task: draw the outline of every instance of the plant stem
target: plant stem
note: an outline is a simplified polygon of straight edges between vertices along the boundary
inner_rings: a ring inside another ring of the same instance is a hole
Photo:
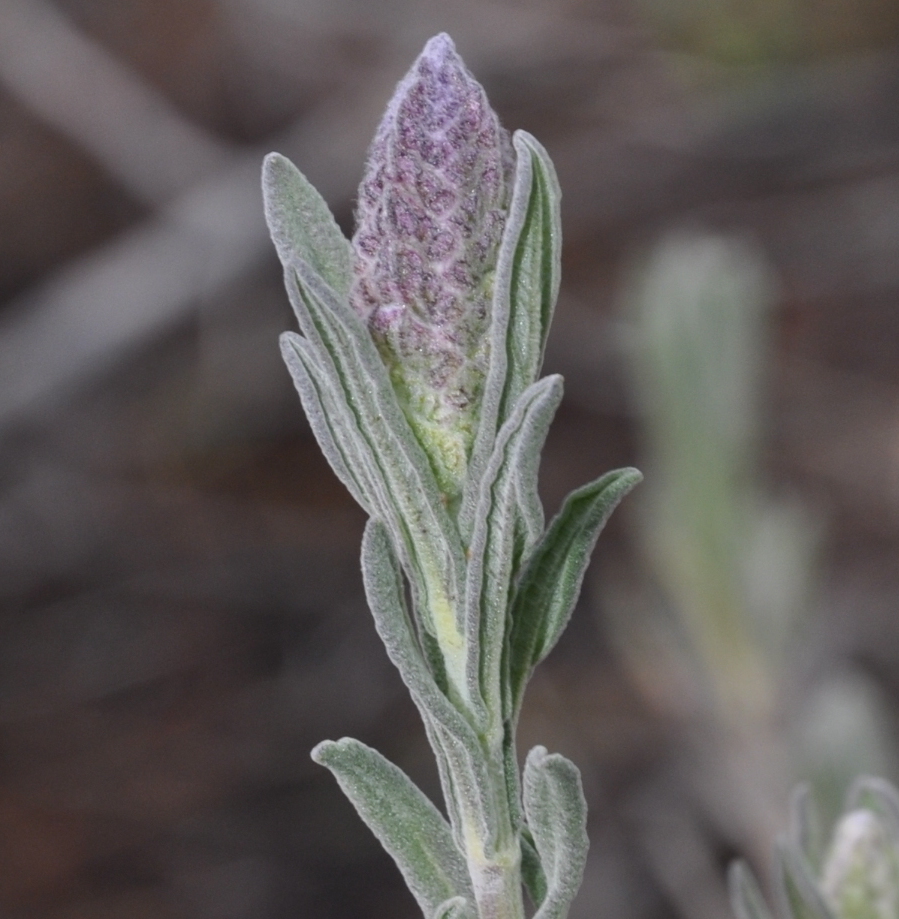
[[[519,856],[516,852],[505,859],[494,859],[489,862],[471,860],[469,856],[469,869],[476,900],[479,919],[523,919],[524,915]]]

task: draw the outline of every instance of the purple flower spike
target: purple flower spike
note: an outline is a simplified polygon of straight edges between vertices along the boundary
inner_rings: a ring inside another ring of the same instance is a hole
[[[353,241],[355,276],[350,296],[354,308],[367,323],[388,368],[404,412],[431,460],[441,486],[450,498],[460,493],[475,432],[489,354],[488,331],[493,274],[509,201],[514,154],[509,137],[490,108],[483,89],[472,77],[446,34],[432,38],[394,94],[372,144],[358,197],[357,228]]]

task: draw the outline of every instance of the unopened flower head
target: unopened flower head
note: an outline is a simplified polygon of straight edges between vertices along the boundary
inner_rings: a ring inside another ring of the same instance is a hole
[[[509,200],[513,154],[509,136],[490,108],[482,88],[469,73],[447,35],[433,37],[395,92],[373,142],[357,204],[357,229],[353,239],[355,276],[350,301],[369,327],[388,368],[405,413],[430,459],[442,488],[450,497],[460,492],[477,422],[489,351],[488,330],[494,270]]]

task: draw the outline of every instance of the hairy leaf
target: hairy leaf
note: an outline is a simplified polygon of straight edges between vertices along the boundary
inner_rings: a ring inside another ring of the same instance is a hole
[[[642,477],[636,469],[626,468],[611,472],[571,493],[535,548],[522,573],[511,607],[511,627],[507,656],[509,696],[507,716],[517,713],[530,672],[550,651],[566,626],[575,605],[589,560],[599,534],[615,507]]]
[[[589,843],[586,832],[587,810],[578,770],[569,760],[559,754],[548,754],[545,748],[538,746],[530,751],[525,764],[523,784],[525,814],[546,879],[546,893],[533,919],[564,919],[582,880]]]
[[[473,527],[481,475],[489,460],[497,432],[522,393],[538,377],[546,339],[558,292],[560,273],[561,229],[559,214],[560,191],[553,166],[543,147],[526,132],[519,131],[513,136],[516,164],[511,203],[500,247],[495,279],[490,332],[490,359],[481,414],[472,454],[469,476],[459,515],[460,529],[466,537]]]
[[[561,193],[553,165],[543,146],[528,133],[519,130],[512,139],[518,158],[531,162],[531,184],[521,233],[513,252],[501,251],[497,269],[499,283],[505,283],[505,271],[509,272],[510,319],[506,345],[508,363],[505,388],[499,418],[500,425],[511,411],[519,396],[536,377],[542,364],[548,331],[551,323],[560,284],[561,232],[560,207]],[[511,217],[517,216],[514,199]]]
[[[306,261],[340,297],[348,294],[352,277],[351,245],[339,229],[326,202],[300,171],[286,157],[272,152],[264,160],[262,178],[265,213],[271,236],[281,261],[287,267],[296,255]]]
[[[401,770],[373,749],[350,737],[336,742],[326,740],[314,748],[311,758],[331,771],[361,817],[393,858],[426,917],[431,917],[446,901],[461,898],[474,902],[465,862],[454,842],[449,825],[433,804]]]
[[[401,410],[384,366],[367,330],[346,301],[352,277],[351,245],[341,234],[323,199],[289,161],[276,153],[266,158],[262,174],[266,215],[275,244],[286,271],[286,284],[302,330],[322,373],[316,374],[308,360],[292,361],[292,372],[305,404],[318,418],[313,421],[314,430],[337,473],[364,507],[387,522],[410,570],[417,569],[412,580],[426,623],[444,649],[460,635],[462,623],[444,623],[443,633],[435,617],[453,615],[462,564],[460,543],[443,505],[430,464]],[[345,442],[354,437],[356,450],[338,442],[341,433]],[[360,488],[361,478],[368,478],[371,489]],[[330,414],[336,418],[330,425],[322,419]],[[287,352],[300,353],[294,344]],[[358,449],[364,439],[369,449]],[[325,409],[325,391],[331,405]],[[457,649],[461,669],[463,652]]]
[[[547,892],[547,880],[530,832],[527,827],[523,827],[521,837],[521,870],[523,883],[534,906],[539,907],[545,899]]]
[[[404,596],[401,571],[385,527],[377,520],[370,520],[366,528],[362,549],[362,566],[365,589],[377,630],[393,663],[397,667],[421,714],[430,740],[438,757],[443,788],[458,846],[463,847],[466,825],[476,827],[485,848],[489,850],[496,844],[503,822],[502,802],[497,802],[491,793],[493,784],[477,735],[472,727],[439,689],[416,639]]]
[[[476,676],[478,690],[495,720],[487,729],[498,737],[502,729],[502,658],[508,620],[507,611],[512,589],[518,504],[518,486],[521,480],[535,479],[540,454],[553,416],[563,395],[561,377],[552,376],[535,383],[524,392],[498,435],[494,449],[482,479],[469,554],[468,576],[466,583],[466,626],[470,653],[469,680]]]
[[[425,627],[438,640],[454,683],[464,692],[464,649],[459,598],[464,561],[458,532],[445,507],[428,460],[400,408],[379,355],[360,319],[302,259],[296,259],[285,272],[287,289],[310,350],[330,382],[329,398],[341,401],[341,424],[332,427],[333,434],[354,440],[358,477],[363,474],[372,482],[372,505],[366,509],[386,523],[402,556]],[[341,452],[348,456],[349,446]]]
[[[380,512],[380,503],[375,485],[367,474],[367,466],[361,455],[368,451],[367,444],[360,443],[359,434],[342,392],[334,389],[332,376],[319,365],[310,349],[308,340],[294,333],[284,333],[281,337],[282,356],[288,368],[317,441],[334,472],[360,506],[370,514]]]

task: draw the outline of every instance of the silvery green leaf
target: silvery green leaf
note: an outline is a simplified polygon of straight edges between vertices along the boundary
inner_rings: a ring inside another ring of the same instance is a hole
[[[377,629],[391,661],[396,667],[416,703],[438,716],[448,718],[453,728],[463,731],[466,723],[441,690],[422,651],[407,607],[401,567],[385,525],[376,518],[370,518],[366,526],[362,542],[361,565],[366,596]]]
[[[509,804],[509,814],[513,830],[517,833],[526,832],[523,818],[521,800],[521,779],[518,761],[514,725],[507,719],[504,723],[504,733],[502,747],[502,756],[506,793]]]
[[[336,317],[329,311],[338,304],[336,295],[303,261],[285,270],[285,285],[304,334],[286,333],[282,338],[282,352],[293,374],[299,363],[309,377],[317,382],[318,396],[329,420],[327,431],[322,424],[313,425],[313,429],[327,458],[331,460],[334,452],[328,442],[329,433],[339,448],[335,471],[341,479],[350,468],[357,483],[366,482],[361,503],[366,510],[396,526],[398,513],[367,419],[370,411],[361,411],[355,391],[362,385],[357,368],[335,349],[342,338],[334,329]],[[305,388],[302,373],[293,377],[302,395]],[[344,458],[344,469],[340,465],[340,457]],[[359,498],[351,486],[354,497]]]
[[[508,361],[505,386],[499,417],[500,425],[511,411],[520,394],[536,379],[543,361],[546,340],[553,314],[560,284],[561,236],[560,202],[561,193],[553,164],[543,146],[527,132],[517,131],[512,140],[519,161],[530,164],[530,189],[516,199],[514,191],[508,221],[521,221],[521,230],[513,251],[501,249],[497,267],[497,283],[509,286],[510,314],[506,342]],[[527,204],[522,213],[517,210],[526,199]],[[520,178],[523,183],[528,181],[524,169]]]
[[[469,723],[440,690],[418,644],[406,605],[400,567],[385,527],[378,520],[370,520],[366,528],[362,548],[362,568],[366,594],[378,632],[392,662],[397,668],[421,714],[430,740],[438,757],[442,784],[458,846],[464,845],[465,825],[474,826],[488,850],[496,840],[504,815],[491,795],[492,782],[477,735]]]
[[[434,912],[433,919],[474,919],[473,915],[466,900],[461,897],[455,897],[441,904]]]
[[[318,362],[333,382],[333,399],[343,399],[345,409],[339,431],[356,440],[358,458],[375,491],[376,506],[371,511],[389,527],[407,568],[426,627],[438,640],[445,658],[454,684],[465,694],[464,676],[465,656],[459,598],[464,562],[459,534],[444,505],[427,458],[401,410],[380,357],[361,320],[303,260],[295,259],[285,271],[286,286],[302,329]]]
[[[609,473],[570,494],[529,558],[521,575],[510,609],[511,625],[507,655],[509,698],[506,716],[517,713],[530,672],[550,651],[566,626],[575,605],[589,560],[599,534],[615,507],[643,477],[636,469],[624,468]]]
[[[352,278],[351,246],[338,227],[325,201],[305,177],[288,159],[277,153],[271,153],[264,160],[262,178],[266,221],[281,262],[286,266],[296,257],[303,259],[339,296],[347,296]]]
[[[445,793],[455,841],[461,852],[475,840],[485,859],[493,858],[506,844],[510,821],[507,801],[502,789],[501,776],[483,753],[468,743],[460,742],[459,736],[436,718],[425,715],[424,719],[427,736],[438,761],[442,786]]]
[[[430,918],[446,901],[461,898],[474,902],[464,858],[455,845],[449,825],[433,804],[401,770],[373,749],[350,737],[336,742],[326,741],[316,746],[312,753],[313,760],[331,771],[359,814],[395,861],[425,916]]]
[[[370,514],[378,512],[380,506],[376,498],[376,489],[365,474],[366,466],[360,459],[358,437],[354,420],[349,415],[349,410],[342,392],[336,391],[328,374],[318,364],[310,350],[308,340],[294,333],[284,333],[281,337],[282,355],[293,380],[316,439],[332,469],[360,506]]]
[[[472,755],[476,755],[478,748],[477,735],[461,713],[453,705],[437,684],[419,645],[408,610],[404,593],[401,569],[385,526],[377,519],[370,519],[365,530],[362,546],[362,571],[366,595],[377,629],[392,662],[397,668],[412,697],[424,715],[439,724],[460,743],[471,748]]]
[[[542,535],[545,527],[545,519],[542,505],[537,488],[537,466],[535,465],[533,475],[525,475],[525,470],[516,473],[516,489],[518,512],[518,518],[516,522],[517,534],[514,562],[514,573],[517,577],[523,563],[527,558]]]
[[[531,749],[526,761],[523,780],[523,800],[526,817],[545,876],[548,889],[533,919],[564,919],[582,880],[589,843],[586,832],[587,810],[578,770],[574,764],[559,754],[548,754],[544,746]]]
[[[364,460],[373,479],[381,479],[385,490],[380,514],[387,520],[399,515],[413,527],[425,529],[427,533],[452,539],[453,529],[440,498],[426,456],[411,431],[397,403],[385,369],[361,320],[304,261],[296,260],[287,270],[287,288],[303,331],[321,367],[332,369],[332,380],[343,393],[355,427],[369,445],[370,453]]]
[[[776,848],[775,857],[775,889],[782,906],[782,912],[789,919],[836,919],[814,878],[805,857],[788,840],[781,840]]]
[[[496,433],[520,395],[537,377],[542,361],[546,338],[558,291],[560,275],[561,229],[559,213],[560,192],[554,168],[544,148],[526,132],[517,131],[512,139],[517,156],[511,203],[500,247],[494,286],[490,333],[490,359],[480,419],[471,458],[469,477],[459,514],[460,528],[465,536],[472,529],[478,495],[479,480],[491,453]]]
[[[771,913],[751,872],[746,864],[738,861],[731,865],[728,875],[728,882],[730,897],[737,919],[772,919]]]
[[[523,827],[521,835],[521,870],[523,883],[534,906],[539,907],[545,898],[547,891],[547,880],[530,832],[527,827]]]
[[[507,611],[511,592],[518,517],[518,483],[535,479],[540,454],[553,416],[563,395],[561,377],[551,376],[531,385],[521,396],[512,413],[499,432],[492,454],[482,477],[469,555],[465,600],[468,644],[472,657],[469,663],[469,674],[476,677],[478,692],[482,694],[487,709],[496,719],[487,731],[497,734],[502,730],[502,661],[508,623]]]

